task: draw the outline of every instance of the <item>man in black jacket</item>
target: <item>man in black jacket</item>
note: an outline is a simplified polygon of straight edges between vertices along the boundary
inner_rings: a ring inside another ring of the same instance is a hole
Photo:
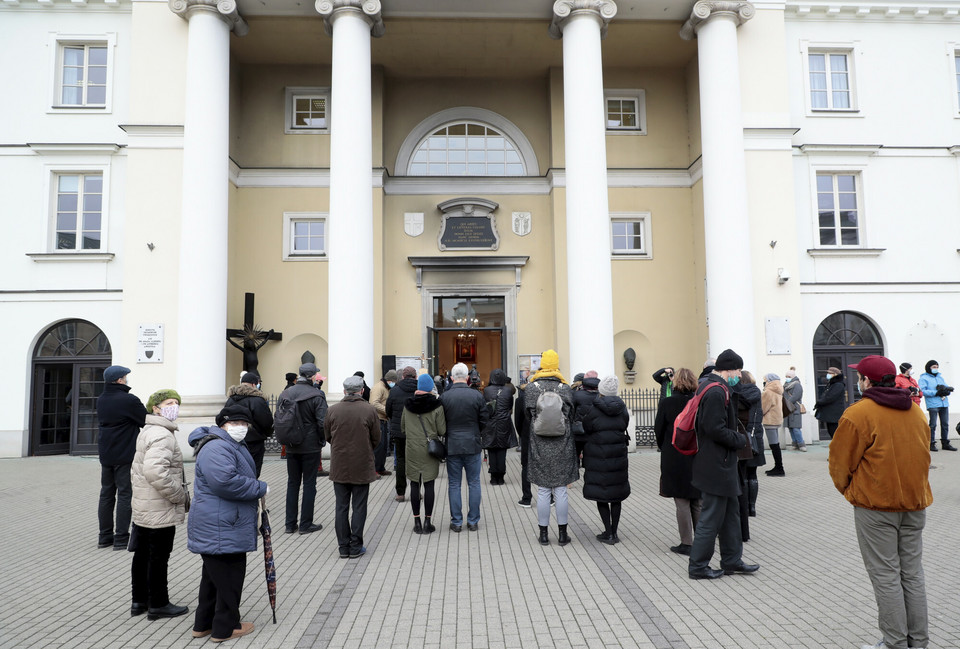
[[[482,394],[468,385],[469,374],[465,363],[456,363],[450,372],[454,382],[441,398],[446,422],[448,490],[451,519],[450,530],[459,533],[463,526],[461,484],[464,471],[467,477],[469,506],[467,518],[468,530],[477,532],[480,515],[481,491],[480,475],[482,462],[481,457],[481,432],[488,422],[489,412]]]
[[[238,405],[247,410],[251,416],[249,428],[245,439],[248,449],[255,462],[257,479],[260,477],[265,450],[265,440],[273,434],[273,417],[268,404],[263,394],[260,390],[261,381],[258,375],[248,371],[242,376],[240,385],[230,387],[228,391],[228,398],[224,406]]]
[[[405,468],[405,460],[406,440],[401,428],[401,419],[405,404],[407,399],[413,397],[417,387],[417,370],[411,366],[405,366],[401,372],[401,379],[390,391],[385,407],[389,423],[390,438],[394,444],[396,467],[396,492],[395,501],[404,502],[407,483]]]
[[[298,530],[298,498],[302,483],[303,493],[300,510],[299,533],[306,534],[322,530],[322,525],[313,523],[317,478],[322,449],[325,444],[324,427],[327,405],[324,393],[314,385],[321,379],[315,363],[305,363],[299,367],[299,376],[295,384],[282,392],[280,397],[296,402],[300,419],[307,432],[303,444],[286,446],[288,481],[286,495],[286,533],[292,533]]]
[[[101,489],[98,508],[99,528],[98,548],[107,548],[113,546],[114,550],[121,551],[127,549],[132,510],[131,505],[132,492],[130,471],[136,450],[136,442],[140,429],[145,425],[146,409],[142,402],[131,393],[127,380],[130,369],[120,366],[110,366],[104,370],[104,389],[97,401],[97,410],[99,422],[98,448],[101,467]],[[116,507],[116,526],[114,531],[114,507]]]
[[[702,509],[696,528],[689,563],[689,575],[691,579],[714,579],[727,574],[756,572],[760,565],[744,564],[742,557],[742,538],[738,497],[740,493],[737,450],[747,445],[747,437],[738,431],[736,394],[731,395],[729,387],[738,384],[743,366],[743,359],[728,348],[718,356],[714,370],[702,380],[696,393],[703,395],[699,404],[696,420],[698,451],[694,458],[692,485],[702,492]],[[721,569],[715,570],[709,566],[718,535],[721,555]]]

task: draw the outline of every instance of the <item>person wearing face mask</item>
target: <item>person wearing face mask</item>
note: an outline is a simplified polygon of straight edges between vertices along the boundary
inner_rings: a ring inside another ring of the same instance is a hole
[[[241,378],[241,384],[229,387],[227,400],[224,406],[237,405],[246,408],[250,412],[251,420],[246,439],[248,449],[255,462],[256,468],[256,476],[259,478],[265,453],[265,440],[273,434],[273,416],[266,400],[260,389],[261,383],[260,377],[256,373],[246,372]]]
[[[386,410],[386,405],[390,391],[396,384],[397,378],[397,371],[392,369],[387,371],[381,380],[376,382],[371,390],[369,402],[374,406],[378,417],[380,430],[380,440],[374,452],[375,470],[379,476],[389,476],[393,472],[386,469],[385,463],[389,446],[389,425],[390,419]]]
[[[920,406],[922,399],[917,380],[912,377],[912,364],[905,362],[900,364],[899,368],[900,372],[896,377],[895,382],[895,386],[899,388],[908,390],[914,403]]]
[[[737,451],[747,445],[747,439],[738,429],[736,393],[729,389],[738,383],[743,366],[743,359],[732,350],[726,349],[718,356],[713,369],[699,385],[697,392],[704,393],[699,404],[696,431],[699,450],[694,457],[692,485],[702,492],[702,505],[690,554],[688,571],[690,579],[713,579],[732,574],[757,572],[759,565],[744,563],[742,555],[743,542],[740,520],[740,488]],[[710,566],[718,536],[721,555],[720,569],[714,570]],[[712,383],[721,383],[722,389],[708,389]]]
[[[817,400],[813,407],[817,419],[825,424],[829,437],[833,439],[839,421],[846,406],[845,397],[844,377],[842,372],[839,368],[831,366],[827,371],[826,377],[827,383],[826,387]]]
[[[935,360],[929,360],[925,366],[925,373],[921,375],[918,386],[925,399],[925,403],[929,416],[930,438],[930,451],[938,451],[936,444],[936,432],[938,418],[941,428],[942,448],[947,451],[958,451],[957,447],[952,446],[949,441],[949,408],[948,393],[954,389],[948,387],[945,380],[939,370],[939,363]]]
[[[267,483],[256,478],[254,461],[246,447],[245,441],[251,418],[248,410],[238,405],[225,406],[216,417],[216,426],[196,428],[187,438],[196,456],[194,494],[188,525],[188,549],[202,558],[203,568],[192,636],[198,639],[209,635],[215,643],[249,634],[255,628],[252,623],[241,621],[239,609],[246,569],[247,553],[257,550],[257,522],[258,500],[269,493]]]
[[[168,597],[167,578],[168,561],[172,550],[176,526],[183,523],[189,500],[184,471],[182,454],[174,434],[178,427],[176,421],[181,400],[179,394],[170,388],[151,394],[146,407],[145,425],[137,437],[136,450],[131,469],[132,501],[132,529],[129,550],[134,553],[131,568],[132,594],[131,617],[146,613],[149,620],[182,616],[188,612],[188,607],[172,604]]]

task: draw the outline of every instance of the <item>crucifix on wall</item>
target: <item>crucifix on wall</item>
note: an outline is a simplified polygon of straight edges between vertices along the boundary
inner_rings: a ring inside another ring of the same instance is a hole
[[[226,329],[226,338],[231,345],[243,352],[243,371],[257,373],[258,361],[258,352],[268,341],[273,340],[277,341],[282,340],[282,334],[271,329],[267,331],[259,330],[254,321],[254,293],[245,293],[244,320],[242,329]]]

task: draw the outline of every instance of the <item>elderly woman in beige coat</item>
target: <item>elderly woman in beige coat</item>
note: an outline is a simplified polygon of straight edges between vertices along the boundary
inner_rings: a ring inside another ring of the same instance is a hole
[[[134,553],[131,572],[132,580],[132,597],[131,616],[146,614],[150,620],[185,615],[189,608],[169,603],[167,583],[167,568],[175,534],[175,526],[183,523],[189,499],[185,478],[182,455],[174,434],[181,397],[175,390],[156,391],[148,400],[146,422],[137,439],[135,456],[131,468],[133,530],[128,549]]]
[[[785,476],[782,460],[782,455],[778,432],[783,423],[783,388],[779,376],[773,373],[767,373],[764,378],[764,385],[761,398],[763,417],[762,422],[767,438],[768,443],[775,462],[774,467],[764,473],[769,476]]]

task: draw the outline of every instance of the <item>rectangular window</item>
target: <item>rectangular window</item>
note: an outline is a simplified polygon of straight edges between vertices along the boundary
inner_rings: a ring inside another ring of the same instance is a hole
[[[64,107],[105,107],[107,102],[108,58],[108,47],[106,43],[61,43],[58,71],[59,80],[58,105]]]
[[[606,128],[610,131],[632,131],[646,134],[644,95],[646,93],[642,90],[605,90],[606,112]]]
[[[614,256],[651,257],[650,238],[650,223],[649,214],[622,214],[611,215],[611,251]]]
[[[819,242],[819,246],[860,246],[860,215],[858,193],[859,178],[857,174],[849,173],[817,173],[816,178]]]
[[[63,173],[55,177],[56,204],[55,221],[55,250],[99,250],[101,246],[101,239],[103,208],[103,173],[69,174]]]
[[[811,110],[850,110],[854,108],[853,96],[852,73],[850,62],[850,54],[846,52],[810,52],[808,56],[810,101]]]
[[[325,222],[321,219],[296,219],[291,221],[291,230],[290,255],[305,255],[320,256],[325,254]]]
[[[958,108],[960,108],[960,52],[954,54],[955,70],[956,83]]]
[[[320,134],[329,132],[329,88],[300,87],[286,87],[285,92],[285,134]]]

